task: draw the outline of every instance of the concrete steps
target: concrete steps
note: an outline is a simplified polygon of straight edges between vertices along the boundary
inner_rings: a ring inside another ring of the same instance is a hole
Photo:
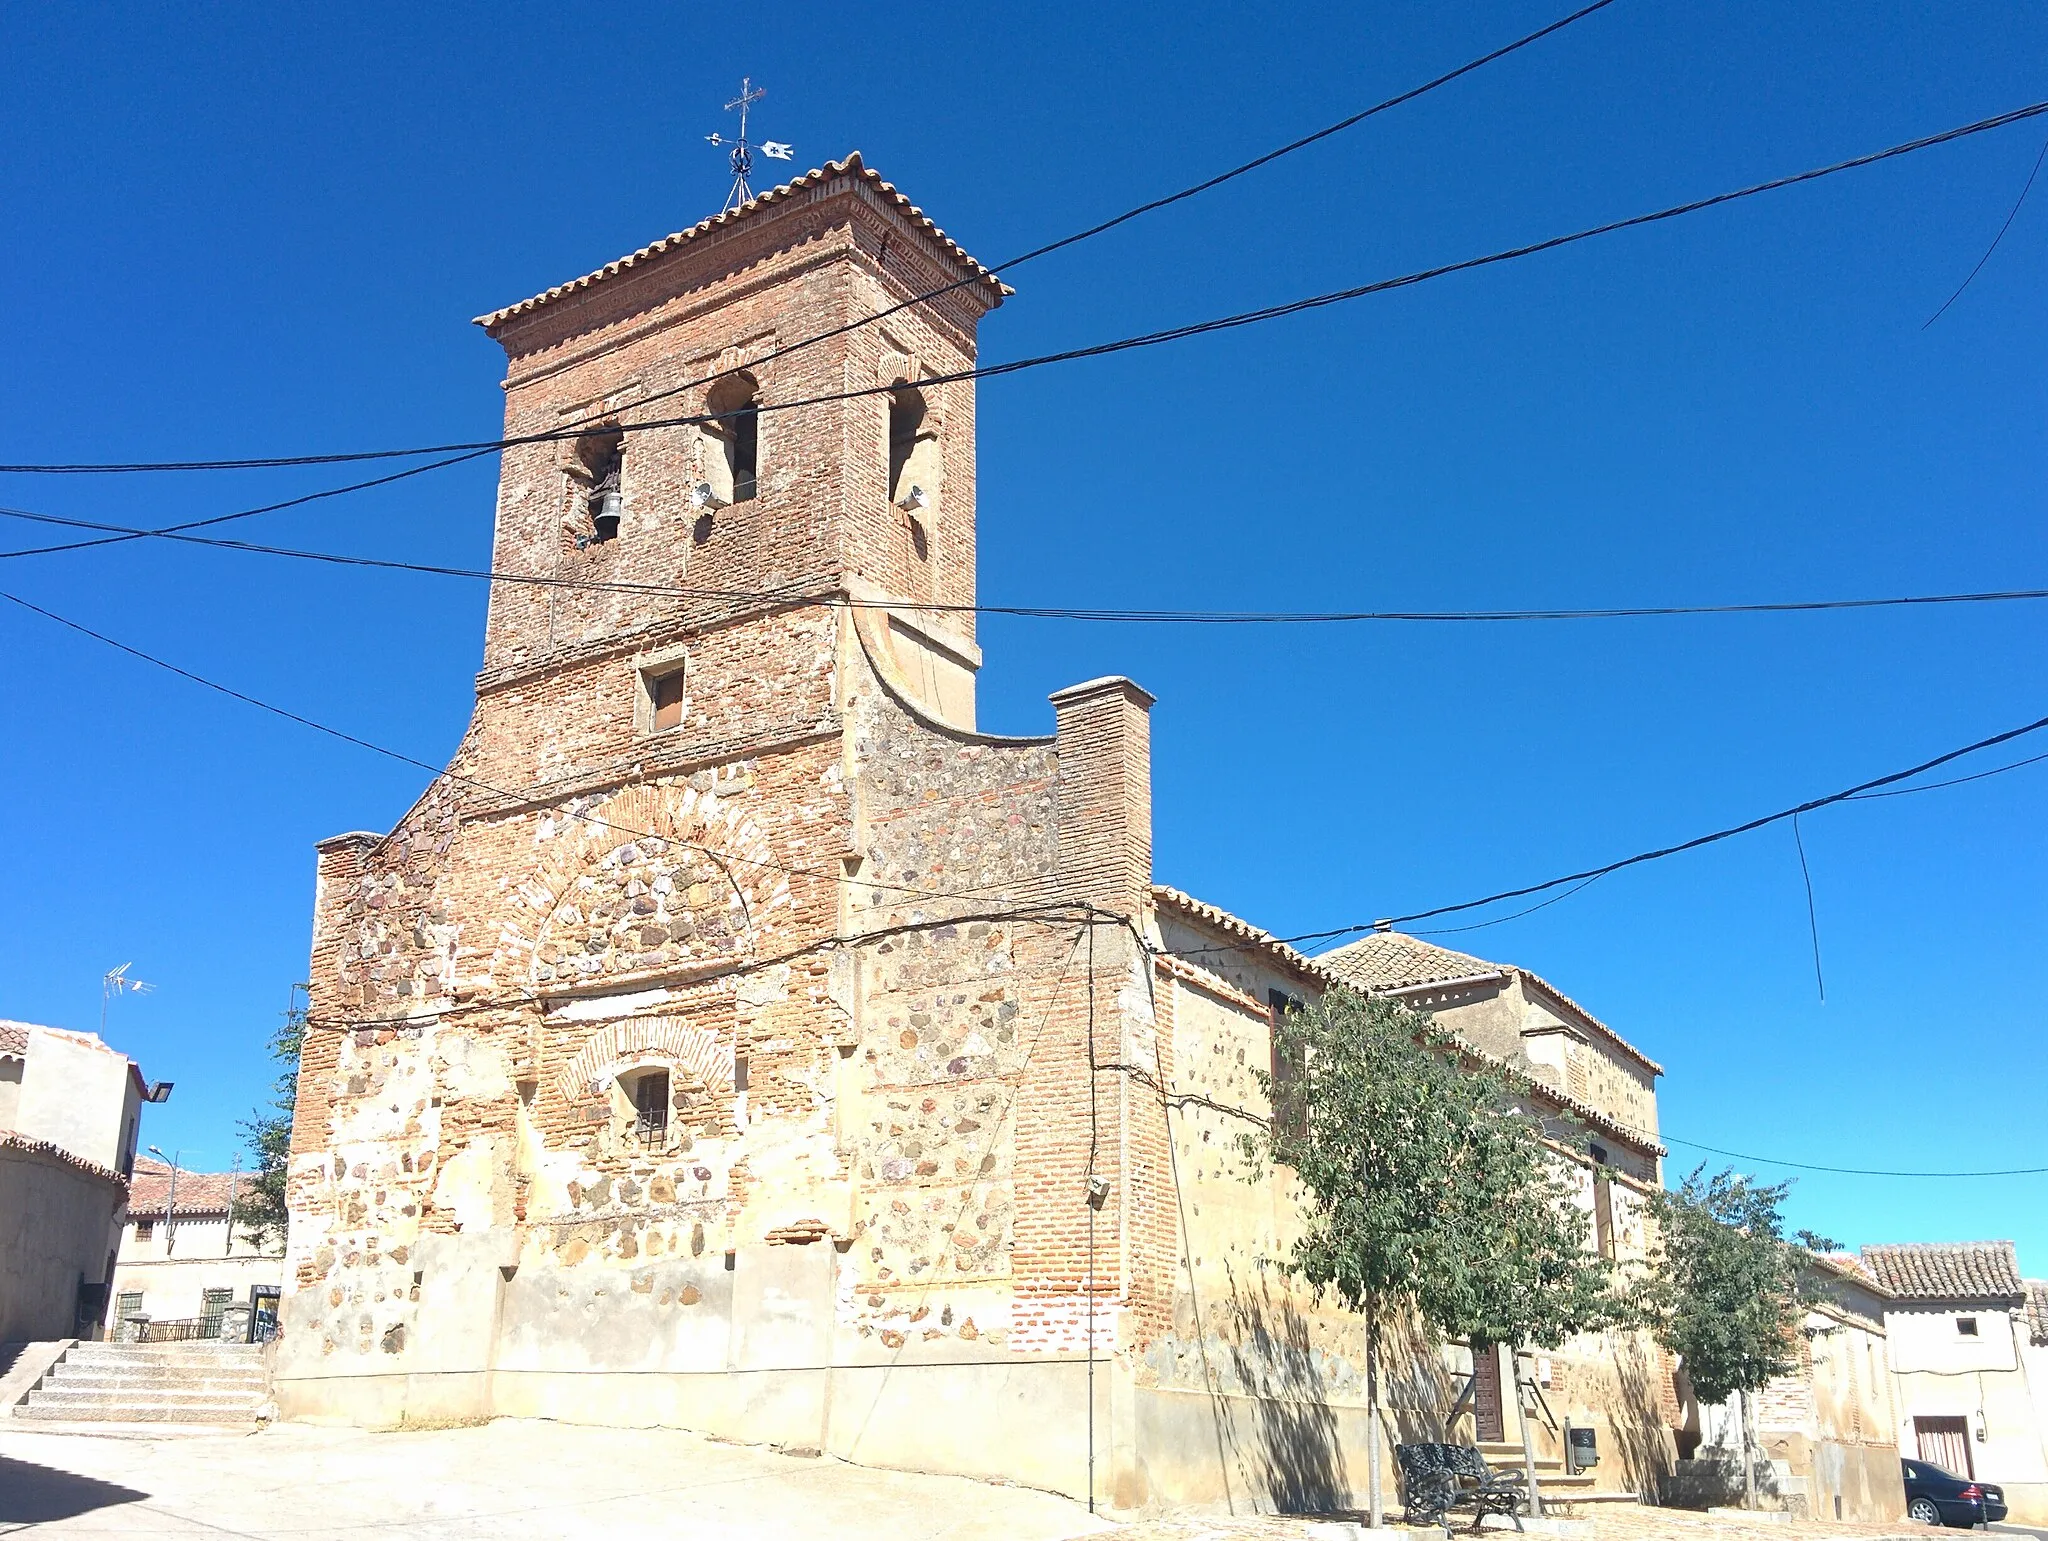
[[[1634,1492],[1601,1490],[1597,1471],[1575,1473],[1567,1472],[1560,1458],[1539,1455],[1534,1460],[1537,1488],[1545,1501],[1563,1504],[1594,1503],[1641,1503],[1641,1496]],[[1477,1447],[1489,1465],[1499,1469],[1521,1471],[1524,1464],[1520,1443],[1482,1442]]]
[[[245,1345],[190,1344],[154,1345],[79,1343],[54,1364],[14,1413],[15,1418],[55,1422],[164,1422],[246,1426],[262,1417],[269,1399],[267,1375],[259,1348]]]

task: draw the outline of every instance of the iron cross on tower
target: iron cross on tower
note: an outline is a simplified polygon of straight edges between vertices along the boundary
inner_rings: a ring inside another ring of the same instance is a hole
[[[721,212],[731,212],[752,199],[753,193],[748,180],[753,167],[753,154],[756,149],[766,158],[786,161],[792,159],[793,147],[785,142],[765,141],[756,146],[747,137],[748,112],[751,104],[765,97],[765,90],[752,85],[750,77],[743,77],[741,93],[725,105],[725,110],[739,112],[739,132],[735,139],[714,133],[706,137],[712,146],[729,147],[729,156],[734,182]]]

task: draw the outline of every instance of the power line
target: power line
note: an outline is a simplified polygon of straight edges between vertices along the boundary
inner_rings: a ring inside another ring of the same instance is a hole
[[[1774,824],[1906,780],[1957,759],[2048,728],[2048,716],[1987,737],[1913,766],[1792,807],[1665,847],[1643,852],[1594,868],[1476,899],[1392,918],[1393,926],[1472,909],[1502,901],[1522,897],[1690,851]]]
[[[135,659],[264,712],[430,774],[516,803],[525,801],[528,794],[515,792],[368,740],[208,678],[11,593],[0,590],[1,599]],[[676,837],[638,829],[565,806],[558,811],[581,822],[620,833],[630,839],[665,842],[706,855],[738,889],[725,865],[729,862],[837,884],[841,875],[830,870],[798,867],[781,862],[740,855]],[[858,881],[866,887],[922,899],[964,899],[984,897],[984,889],[934,890],[889,883],[877,877],[862,876]]]
[[[756,367],[872,324],[918,304],[925,303],[1105,233],[1141,217],[1202,194],[1345,131],[1373,117],[1417,99],[1562,30],[1606,8],[1615,0],[1594,0],[1578,10],[1434,78],[1232,168],[1030,250],[970,276],[914,296],[856,320],[772,350],[740,367]],[[38,464],[0,465],[0,471],[30,474],[113,474],[294,467],[498,448],[536,440],[518,439],[360,452],[164,462]],[[739,371],[732,370],[666,388],[635,403],[642,406],[715,383]],[[579,419],[563,432],[573,432],[605,417],[600,413]],[[621,427],[666,426],[670,424],[626,424]]]
[[[1187,950],[1188,954],[1243,951],[1258,945],[1292,945],[1325,941],[1386,929],[1437,916],[1463,912],[1512,899],[1531,896],[1570,884],[1582,887],[1613,872],[1687,852],[1828,806],[1880,794],[1874,790],[1891,786],[1958,759],[2048,728],[2048,716],[1976,741],[1915,765],[1797,805],[1672,845],[1639,853],[1610,863],[1476,899],[1380,920],[1285,936],[1266,937],[1260,943],[1234,943]],[[1926,791],[2007,771],[2048,758],[2039,756],[1970,777],[1900,791]],[[1448,928],[1430,934],[1450,934]]]
[[[1554,237],[1373,282],[1212,319],[1077,348],[922,378],[920,388],[998,377],[1051,365],[1109,356],[1270,321],[1546,252],[1591,239],[1656,223],[1906,155],[2048,113],[2048,100],[1939,133],[1825,166]],[[388,483],[505,448],[578,438],[584,427],[572,426],[544,432],[465,444],[331,456],[330,461],[457,450],[451,458],[397,472],[377,480],[308,495],[293,502],[306,502]],[[896,386],[877,386],[844,390],[787,402],[757,404],[755,412],[785,411],[891,393]],[[138,535],[109,535],[86,541],[0,552],[0,558],[48,554],[140,539]],[[731,414],[695,414],[617,423],[622,432],[708,423]],[[151,535],[171,534],[271,510],[263,507],[146,532]],[[0,471],[91,471],[91,466],[0,465]]]
[[[2045,160],[2048,160],[2048,140],[2044,140],[2042,148],[2009,214],[1983,255],[1958,287],[1928,319],[1923,325],[1922,330],[1928,329],[1957,301],[1986,265],[2011,227],[2030,192]]]
[[[2048,1166],[2012,1169],[1941,1171],[1870,1169],[1815,1164],[1738,1152],[1660,1133],[1659,1138],[1671,1143],[1737,1160],[1752,1162],[1760,1165],[1840,1175],[1920,1179],[1966,1179],[2048,1174]]]
[[[803,608],[832,607],[1142,624],[1245,625],[1284,624],[1536,622],[1812,612],[2048,600],[2048,588],[1820,600],[1657,606],[1475,610],[1243,611],[975,604],[928,601],[861,600],[842,595],[806,594],[789,590],[729,590],[618,580],[590,580],[334,553],[78,519],[1,506],[0,516],[52,525],[164,539],[197,546],[330,564],[566,590],[631,594],[674,599],[763,603]]]

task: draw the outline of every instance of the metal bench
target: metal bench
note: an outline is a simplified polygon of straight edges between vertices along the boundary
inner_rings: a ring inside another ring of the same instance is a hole
[[[1446,1514],[1469,1507],[1473,1513],[1472,1530],[1477,1531],[1488,1513],[1509,1516],[1518,1532],[1523,1530],[1519,1512],[1527,1505],[1527,1489],[1524,1474],[1491,1469],[1476,1446],[1426,1443],[1397,1445],[1395,1453],[1401,1476],[1406,1524],[1446,1525]]]

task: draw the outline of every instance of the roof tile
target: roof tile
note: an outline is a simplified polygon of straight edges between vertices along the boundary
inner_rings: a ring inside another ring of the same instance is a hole
[[[2024,1300],[2026,1292],[2018,1267],[2014,1243],[2008,1239],[1955,1244],[1915,1243],[1864,1246],[1861,1256],[1880,1285],[1893,1296],[1910,1299]]]
[[[237,1174],[196,1172],[180,1169],[177,1175],[176,1213],[180,1215],[226,1215],[229,1208],[230,1185]],[[137,1161],[131,1183],[129,1211],[146,1219],[151,1214],[163,1215],[170,1195],[170,1166],[144,1158]],[[253,1177],[245,1172],[239,1176],[236,1203],[246,1200],[253,1191]]]
[[[865,165],[857,150],[847,156],[759,194],[745,204],[706,219],[685,230],[671,234],[593,272],[554,287],[528,299],[475,318],[475,323],[492,334],[513,318],[535,310],[574,291],[590,287],[717,230],[742,222],[759,210],[835,178],[850,175],[861,180],[929,236],[986,291],[991,308],[1012,290],[954,241],[899,190]]]

